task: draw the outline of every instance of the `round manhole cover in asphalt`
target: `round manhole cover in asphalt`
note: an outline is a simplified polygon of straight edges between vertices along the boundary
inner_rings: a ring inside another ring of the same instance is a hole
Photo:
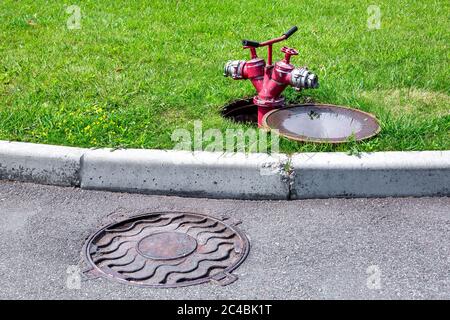
[[[84,247],[84,253],[90,268],[89,273],[96,276],[102,276],[124,283],[143,286],[156,287],[175,287],[193,285],[213,280],[223,285],[229,284],[238,278],[230,273],[241,264],[248,254],[249,250],[249,243],[247,237],[235,227],[239,222],[227,218],[219,219],[201,214],[180,212],[157,212],[142,215],[109,225],[101,229],[89,238]]]

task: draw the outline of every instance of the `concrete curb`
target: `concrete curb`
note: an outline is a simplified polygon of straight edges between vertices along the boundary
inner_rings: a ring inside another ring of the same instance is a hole
[[[283,155],[271,156],[264,154],[227,154],[208,152],[196,152],[153,150],[139,150],[133,149],[112,151],[106,149],[89,151],[83,156],[83,164],[81,174],[81,187],[87,189],[109,190],[147,193],[156,194],[168,194],[201,197],[255,199],[287,199],[289,194],[288,177],[284,176],[283,166],[287,161],[287,157]]]
[[[357,156],[350,156],[344,153],[306,153],[293,155],[291,162],[296,175],[291,191],[291,199],[310,198],[349,197],[381,197],[450,195],[450,151],[423,151],[421,152],[388,152],[362,153]]]
[[[252,199],[291,199],[337,197],[370,197],[450,195],[450,151],[394,152],[361,153],[357,156],[351,156],[344,153],[303,153],[290,156],[282,155],[198,152],[132,149],[123,150],[101,149],[96,150],[25,143],[0,141],[0,179],[23,181],[65,186],[76,186],[86,189],[104,190],[202,197]]]
[[[14,142],[0,141],[0,179],[23,181],[63,186],[79,186],[80,182],[79,172],[80,166],[80,159],[85,150],[80,148],[65,147],[48,145]]]

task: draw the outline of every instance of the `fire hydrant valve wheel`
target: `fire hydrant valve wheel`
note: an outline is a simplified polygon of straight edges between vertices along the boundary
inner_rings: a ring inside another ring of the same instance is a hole
[[[298,55],[299,52],[295,49],[287,47],[284,47],[280,50],[284,53],[291,55]]]

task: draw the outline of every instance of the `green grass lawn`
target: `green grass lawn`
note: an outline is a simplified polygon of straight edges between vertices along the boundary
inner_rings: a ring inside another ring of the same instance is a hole
[[[244,38],[261,41],[279,35],[293,25],[298,25],[299,31],[284,44],[299,49],[300,53],[292,62],[299,66],[306,65],[319,76],[321,88],[298,93],[289,88],[285,95],[291,102],[311,101],[349,106],[373,113],[381,121],[382,131],[377,137],[361,143],[349,143],[337,146],[299,143],[281,139],[281,150],[285,152],[302,151],[344,151],[421,150],[450,149],[449,45],[450,41],[450,2],[445,0],[409,1],[376,0],[266,1],[207,1],[203,0],[181,1],[75,1],[71,3],[56,1],[22,1],[2,0],[0,6],[0,139],[89,147],[172,148],[171,133],[178,128],[193,130],[194,120],[202,120],[204,129],[215,128],[223,130],[242,126],[221,118],[219,109],[230,100],[255,94],[249,81],[235,81],[222,76],[224,62],[231,59],[248,59],[248,52],[241,49],[240,40]],[[66,13],[66,7],[73,3],[81,8],[81,29],[69,30],[65,24],[71,15]],[[367,7],[372,4],[379,5],[382,14],[380,30],[369,30]],[[277,61],[281,57],[280,44],[273,48]]]

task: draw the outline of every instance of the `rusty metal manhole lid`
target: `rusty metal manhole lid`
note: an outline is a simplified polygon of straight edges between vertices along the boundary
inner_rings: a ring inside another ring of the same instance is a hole
[[[90,269],[87,273],[94,276],[100,276],[128,284],[143,286],[164,288],[194,285],[213,280],[222,285],[230,284],[238,278],[230,273],[239,266],[247,256],[249,251],[249,242],[246,236],[235,227],[239,222],[227,218],[219,219],[213,217],[195,213],[179,212],[156,212],[137,216],[120,222],[111,224],[99,230],[88,239],[83,250]]]
[[[263,126],[270,129],[275,129],[279,130],[279,134],[293,140],[309,142],[338,143],[349,142],[352,138],[357,141],[369,138],[375,135],[380,131],[380,127],[376,118],[371,114],[355,109],[325,104],[302,104],[274,110],[266,114],[263,120]]]

